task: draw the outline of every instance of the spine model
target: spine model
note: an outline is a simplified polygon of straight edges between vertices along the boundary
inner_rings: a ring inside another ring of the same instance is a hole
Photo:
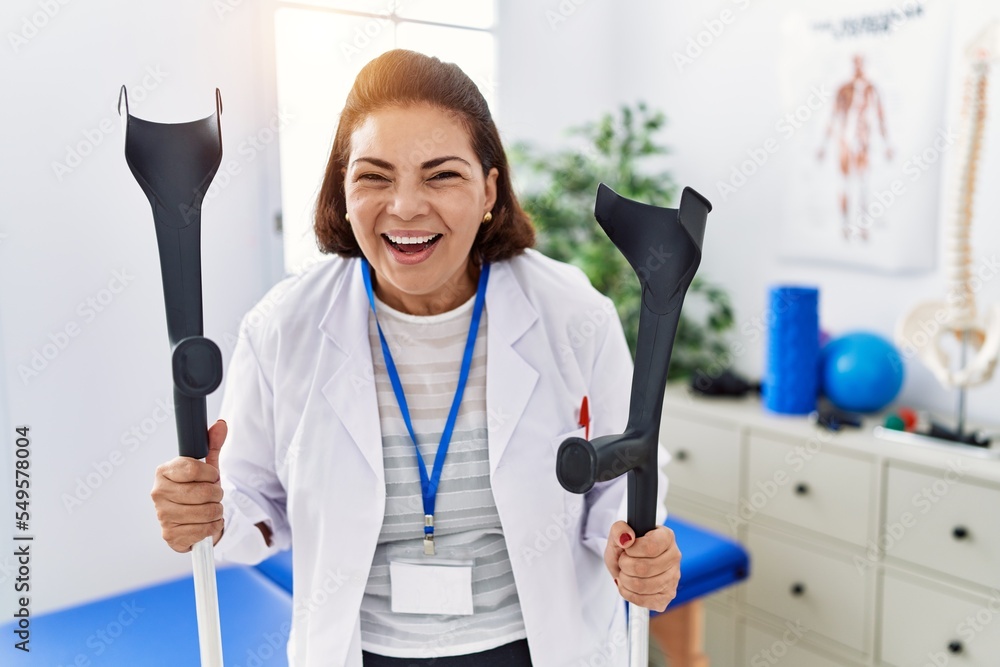
[[[906,357],[917,356],[944,387],[962,389],[984,383],[991,379],[1000,355],[1000,305],[992,304],[982,319],[977,312],[971,238],[977,171],[982,152],[987,114],[987,92],[991,64],[1000,54],[1000,23],[993,22],[965,50],[969,67],[966,82],[959,147],[962,151],[955,186],[956,200],[948,227],[944,261],[946,276],[947,299],[921,302],[898,322],[895,336]],[[953,364],[941,344],[947,335],[958,339],[961,349],[961,358]]]

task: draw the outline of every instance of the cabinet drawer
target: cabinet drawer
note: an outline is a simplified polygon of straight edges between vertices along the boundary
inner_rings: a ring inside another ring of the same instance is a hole
[[[869,539],[874,510],[873,499],[874,462],[830,451],[814,443],[804,442],[798,446],[751,434],[746,497],[739,501],[739,516],[744,519],[760,514],[863,546]]]
[[[966,469],[957,465],[954,469],[919,472],[907,468],[890,465],[888,475],[886,525],[879,544],[884,545],[887,557],[897,558],[967,579],[982,585],[1000,587],[1000,524],[997,520],[997,512],[1000,507],[1000,489],[971,482],[963,477]]]
[[[951,667],[996,667],[1000,658],[1000,598],[1000,593],[994,592],[994,597],[977,599],[960,593],[949,594],[938,588],[929,588],[888,571],[883,580],[882,644],[881,653],[883,662],[894,667],[923,667],[927,665],[947,665]]]
[[[791,667],[846,667],[849,663],[829,658],[810,651],[799,643],[802,629],[789,621],[782,630],[764,630],[749,624],[745,625],[744,640],[744,660],[737,664],[749,667],[758,667],[784,665]],[[734,665],[738,663],[731,662],[719,664]]]
[[[848,557],[815,551],[762,534],[752,525],[748,532],[748,545],[754,570],[746,585],[745,599],[748,604],[795,624],[800,623],[807,632],[822,635],[836,642],[864,653],[869,651],[869,631],[872,616],[869,605],[873,568],[865,568],[863,573],[853,565]]]
[[[661,423],[660,440],[672,455],[672,459],[667,468],[671,491],[706,496],[731,506],[735,503],[738,493],[740,445],[740,437],[737,429],[699,423],[665,414]]]

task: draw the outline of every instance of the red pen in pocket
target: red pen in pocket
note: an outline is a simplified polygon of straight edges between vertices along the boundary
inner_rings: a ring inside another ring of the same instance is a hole
[[[589,431],[590,421],[588,399],[586,395],[582,399],[579,415],[579,426],[584,427],[585,429],[585,439],[589,440]]]

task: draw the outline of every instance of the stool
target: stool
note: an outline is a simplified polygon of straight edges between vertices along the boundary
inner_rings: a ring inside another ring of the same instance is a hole
[[[650,636],[654,638],[669,661],[670,667],[708,667],[709,661],[703,653],[703,632],[704,614],[700,598],[745,579],[749,574],[749,556],[743,546],[731,539],[683,520],[671,517],[663,524],[674,531],[676,542],[682,553],[681,576],[676,596],[664,613],[650,612]]]
[[[0,625],[0,633],[7,638],[0,652],[0,665],[28,664],[55,667],[136,665],[144,667],[171,667],[200,664],[193,577],[189,577],[117,595],[63,610],[30,617],[30,653],[23,654],[24,663],[18,661],[22,652],[14,648],[16,623]],[[292,621],[292,599],[288,593],[254,568],[238,566],[218,569],[217,576],[223,649],[227,665],[265,665],[269,667],[287,667],[286,646]]]

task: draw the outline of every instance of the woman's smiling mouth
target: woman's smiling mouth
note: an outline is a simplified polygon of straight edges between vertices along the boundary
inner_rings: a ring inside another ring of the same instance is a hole
[[[416,236],[406,236],[382,233],[382,238],[394,259],[400,263],[410,265],[419,263],[427,259],[433,253],[438,241],[442,238],[443,234],[427,234]]]

